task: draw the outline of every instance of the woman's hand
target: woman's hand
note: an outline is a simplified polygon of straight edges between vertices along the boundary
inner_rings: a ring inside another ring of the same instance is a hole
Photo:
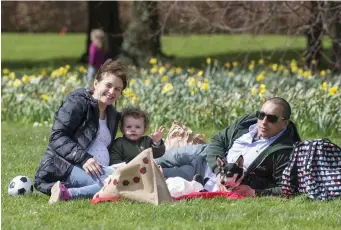
[[[163,128],[165,127],[161,126],[158,128],[156,124],[155,130],[151,135],[152,141],[155,143],[160,143],[161,140],[164,134],[165,129]]]
[[[102,166],[93,158],[89,158],[83,166],[84,171],[93,176],[95,176],[100,177],[102,173]]]

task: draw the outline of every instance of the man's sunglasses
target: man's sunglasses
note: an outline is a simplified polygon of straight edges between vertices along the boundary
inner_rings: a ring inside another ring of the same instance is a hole
[[[283,120],[287,120],[287,119],[280,117],[279,117],[275,115],[266,114],[265,112],[258,111],[256,112],[256,116],[259,120],[263,120],[266,116],[267,118],[267,120],[271,123],[276,123],[279,119]]]

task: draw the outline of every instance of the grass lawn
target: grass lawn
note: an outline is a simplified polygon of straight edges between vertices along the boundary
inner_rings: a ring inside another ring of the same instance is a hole
[[[1,141],[2,163],[1,171],[2,229],[9,229],[340,229],[341,223],[340,209],[341,205],[341,199],[329,202],[322,202],[312,201],[302,196],[289,200],[281,198],[261,198],[233,201],[221,199],[205,200],[197,200],[185,202],[177,202],[155,206],[128,202],[112,203],[104,203],[96,205],[90,205],[89,200],[66,202],[61,202],[53,206],[47,205],[48,197],[35,191],[33,195],[25,197],[8,197],[7,192],[7,187],[10,180],[17,175],[26,175],[33,178],[40,159],[47,146],[49,135],[49,128],[43,127],[32,127],[32,125],[24,125],[2,122],[2,137]],[[204,130],[208,139],[219,130],[212,130]],[[333,141],[341,146],[341,137],[328,137]]]
[[[223,62],[237,60],[240,62],[254,60],[262,58],[269,62],[277,63],[285,60],[298,59],[302,56],[306,45],[306,41],[305,37],[294,37],[274,35],[250,36],[252,35],[193,35],[189,36],[162,36],[162,49],[167,55],[175,55],[174,64],[182,66],[192,66],[199,67],[204,63],[207,57],[215,58]],[[85,44],[86,38],[85,34],[68,34],[64,35],[54,34],[5,33],[1,34],[1,43],[2,47],[1,56],[2,68],[9,68],[10,70],[23,71],[35,69],[41,70],[43,68],[56,68],[62,65],[68,64],[73,65],[78,63],[80,57],[85,50]],[[324,40],[324,47],[328,57],[330,53],[331,44],[329,40]]]

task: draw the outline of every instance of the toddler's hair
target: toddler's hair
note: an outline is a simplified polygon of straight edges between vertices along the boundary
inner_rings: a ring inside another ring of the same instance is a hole
[[[101,29],[93,29],[90,34],[90,38],[93,43],[94,41],[95,40],[99,38],[103,38],[103,39],[105,38],[105,34],[103,30]]]
[[[132,117],[136,119],[143,118],[144,122],[144,126],[145,130],[147,130],[149,125],[149,118],[147,112],[143,111],[139,108],[135,107],[130,107],[123,109],[121,116],[120,125],[121,132],[123,133],[124,119],[124,118],[128,117]]]

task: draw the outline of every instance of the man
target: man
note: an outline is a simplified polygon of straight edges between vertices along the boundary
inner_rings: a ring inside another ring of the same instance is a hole
[[[192,174],[198,174],[204,177],[209,177],[208,190],[212,190],[212,182],[216,182],[220,191],[225,189],[220,183],[221,179],[216,162],[217,156],[227,157],[236,154],[241,154],[244,158],[244,166],[248,171],[242,182],[243,185],[241,190],[236,189],[235,191],[241,194],[255,194],[256,196],[273,195],[281,195],[282,193],[280,186],[283,171],[287,165],[295,142],[300,141],[299,135],[293,122],[290,121],[291,111],[289,103],[282,98],[276,97],[268,100],[264,103],[260,111],[255,114],[248,115],[240,118],[237,122],[229,126],[213,137],[209,145],[187,146],[167,152],[164,157],[157,161],[163,168],[165,178],[179,176],[191,180]]]

